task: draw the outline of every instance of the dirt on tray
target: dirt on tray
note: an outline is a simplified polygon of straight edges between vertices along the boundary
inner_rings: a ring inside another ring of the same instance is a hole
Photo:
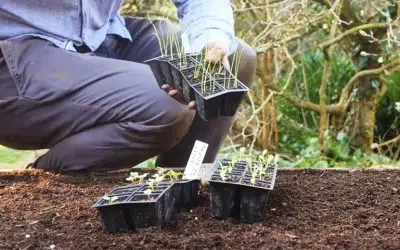
[[[200,207],[175,215],[163,229],[152,228],[130,233],[112,235],[104,232],[99,215],[96,210],[91,207],[96,200],[116,186],[123,185],[127,172],[68,175],[59,175],[35,171],[15,173],[0,173],[0,249],[165,249],[358,249],[400,249],[400,171],[365,171],[349,172],[327,171],[279,171],[275,188],[270,194],[264,222],[253,224],[240,224],[231,220],[223,221],[210,218],[209,195],[205,190],[200,197]]]

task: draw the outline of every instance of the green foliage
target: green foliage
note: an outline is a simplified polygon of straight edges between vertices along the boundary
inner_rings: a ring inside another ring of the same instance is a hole
[[[348,140],[344,135],[339,133],[339,135],[335,138],[327,136],[328,141],[327,146],[328,153],[324,155],[320,152],[319,147],[318,138],[314,137],[308,139],[307,144],[297,157],[296,161],[293,163],[292,167],[297,168],[315,168],[319,169],[324,168],[337,168],[341,167],[350,168],[354,168],[375,166],[380,164],[384,165],[394,163],[390,158],[384,156],[372,154],[372,155],[364,155],[359,148],[356,149],[351,147]]]
[[[298,97],[298,98],[307,99],[307,95],[313,103],[319,103],[319,89],[321,84],[324,64],[324,56],[320,49],[313,48],[308,50],[304,53],[303,58],[297,56],[295,61],[298,67],[295,70],[292,82],[288,89]],[[339,100],[342,89],[352,77],[355,73],[355,67],[346,51],[338,51],[332,58],[332,72],[328,87],[328,103],[335,103]],[[282,99],[279,99],[277,105],[280,113],[300,123],[304,123],[302,113],[290,103]],[[311,112],[305,111],[306,118],[307,122],[312,128],[316,128],[312,121]],[[289,78],[287,74],[280,79],[280,84],[283,86]],[[307,90],[304,83],[303,66],[306,77]]]
[[[1,146],[0,147],[0,163],[9,164],[13,164],[18,162],[24,159],[31,151],[28,152],[26,151],[15,150]]]
[[[306,130],[302,124],[298,123],[294,120],[284,116],[280,116],[278,120],[281,132],[279,136],[279,145],[283,153],[290,155],[297,155],[301,153],[305,146],[309,144],[310,137],[311,138],[317,137],[317,132],[313,130]]]
[[[388,87],[387,91],[380,101],[376,118],[376,137],[387,138],[392,138],[397,135],[400,129],[400,114],[395,108],[395,103],[400,100],[400,73],[394,73],[387,78],[388,82]]]

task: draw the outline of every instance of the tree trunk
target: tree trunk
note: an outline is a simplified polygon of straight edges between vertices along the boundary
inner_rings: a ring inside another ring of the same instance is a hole
[[[270,151],[277,151],[279,143],[278,140],[277,115],[275,104],[275,97],[273,96],[270,103],[262,107],[262,122],[261,148],[266,149]],[[268,51],[261,57],[262,63],[262,75],[263,83],[261,89],[261,100],[266,100],[271,93],[268,87],[268,83],[273,82],[275,73],[275,68],[273,64],[273,59],[274,55],[273,51]]]
[[[353,123],[359,126],[355,128],[357,132],[360,145],[363,152],[367,154],[371,154],[371,146],[374,140],[375,124],[376,111],[377,109],[382,91],[385,91],[384,82],[380,81],[378,75],[373,77],[364,77],[359,80],[358,91],[359,101],[355,103],[354,107],[358,113],[356,117],[357,121]],[[362,65],[359,70],[373,69],[379,67],[379,64],[376,57],[363,57],[359,54],[356,60],[358,65]],[[380,54],[381,52],[378,44],[372,44],[366,43],[361,47],[361,51],[364,51],[370,54]],[[367,60],[362,64],[361,60]]]

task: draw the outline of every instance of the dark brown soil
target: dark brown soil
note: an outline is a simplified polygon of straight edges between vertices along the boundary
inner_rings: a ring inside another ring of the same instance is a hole
[[[250,225],[237,223],[233,221],[221,221],[210,218],[209,202],[207,192],[201,195],[201,206],[175,216],[164,229],[146,229],[137,233],[112,235],[103,232],[98,212],[90,207],[98,198],[118,185],[122,185],[127,173],[95,174],[64,176],[32,171],[18,174],[14,173],[0,174],[0,249],[49,249],[52,244],[57,249],[220,249],[383,249],[400,249],[400,171],[377,172],[373,171],[361,172],[279,171],[275,190],[270,194],[264,222]]]

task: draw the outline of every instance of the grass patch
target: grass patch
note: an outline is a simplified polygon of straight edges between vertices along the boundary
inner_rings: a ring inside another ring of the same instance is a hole
[[[28,155],[33,152],[31,151],[26,151],[16,150],[4,147],[5,146],[0,146],[0,163],[7,164],[13,164],[18,162],[22,160]]]

